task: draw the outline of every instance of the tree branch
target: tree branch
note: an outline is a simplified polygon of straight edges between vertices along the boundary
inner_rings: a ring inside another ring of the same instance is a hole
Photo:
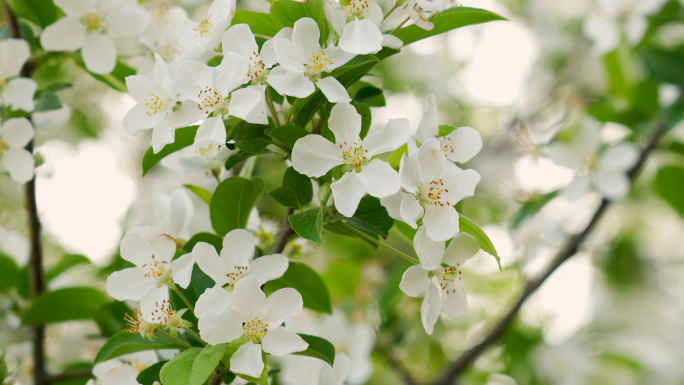
[[[460,374],[491,345],[498,340],[515,318],[519,310],[526,301],[552,274],[562,264],[576,254],[580,246],[591,232],[611,203],[610,201],[603,199],[586,228],[580,233],[569,238],[566,244],[557,255],[554,260],[540,276],[528,282],[523,292],[515,303],[506,314],[489,332],[482,340],[463,353],[460,358],[448,367],[433,385],[451,385]],[[656,122],[655,127],[636,164],[627,174],[631,181],[635,180],[638,173],[655,148],[667,129],[667,123],[664,118]]]
[[[273,249],[273,253],[282,253],[290,238],[294,233],[294,231],[290,225],[288,217],[294,213],[294,208],[290,207],[287,210],[282,222],[280,231],[277,239]]]

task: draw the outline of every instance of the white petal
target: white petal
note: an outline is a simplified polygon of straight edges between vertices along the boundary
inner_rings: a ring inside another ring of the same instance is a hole
[[[327,19],[330,23],[336,33],[341,36],[346,22],[346,16],[344,11],[340,8],[338,4],[330,1],[325,1],[324,10],[325,15]]]
[[[434,330],[434,326],[439,316],[441,308],[440,290],[434,283],[430,284],[421,306],[421,320],[428,335],[431,335]]]
[[[199,93],[203,90],[210,89],[215,92],[213,72],[212,68],[202,63],[195,61],[188,61],[180,64],[176,72],[176,85],[181,95],[196,102],[200,101]]]
[[[113,37],[134,37],[145,31],[150,21],[150,16],[145,9],[137,4],[129,4],[124,5],[107,17],[108,27],[108,33]]]
[[[459,168],[451,162],[447,162],[446,165],[447,170],[443,178],[444,188],[449,191],[443,193],[442,197],[446,199],[452,206],[461,200],[474,194],[475,189],[481,178],[479,174],[473,169],[463,170]]]
[[[630,189],[630,180],[624,172],[603,172],[596,175],[594,182],[598,191],[607,199],[613,201],[623,200],[628,194]]]
[[[25,147],[33,137],[35,131],[29,120],[25,118],[13,118],[5,121],[0,127],[0,138],[10,147]]]
[[[74,18],[79,18],[85,15],[93,9],[94,5],[94,1],[90,0],[55,0],[54,4],[61,8],[65,14]]]
[[[37,83],[32,79],[19,77],[21,78],[14,78],[6,84],[2,91],[1,98],[6,105],[12,106],[12,109],[19,109],[28,112],[34,111],[34,102],[33,97],[37,88]]]
[[[426,270],[432,270],[438,268],[441,264],[444,253],[445,242],[441,241],[435,241],[428,236],[426,230],[425,226],[420,226],[413,240],[415,250],[418,257],[421,262],[421,266]]]
[[[102,385],[141,385],[137,381],[135,376],[133,372],[137,373],[137,371],[131,367],[127,365],[123,365],[112,370],[108,372],[103,376],[102,381]]]
[[[247,275],[235,284],[231,301],[231,309],[232,309],[238,312],[247,320],[251,320],[257,317],[265,319],[264,314],[266,310],[266,296],[261,290],[257,278],[251,275]]]
[[[423,16],[419,11],[414,8],[409,8],[408,11],[410,19],[417,25],[421,28],[425,30],[430,31],[434,28],[434,25]]]
[[[154,255],[158,261],[171,262],[174,256],[177,249],[175,239],[166,234],[162,234],[154,238],[153,244],[152,246],[154,250]]]
[[[398,192],[401,186],[401,180],[399,174],[386,162],[374,158],[370,163],[362,167],[362,171],[356,174],[357,178],[362,183],[365,190],[369,195],[381,198],[389,196]]]
[[[290,353],[305,351],[308,347],[308,343],[303,340],[299,335],[283,328],[278,328],[273,330],[269,330],[267,334],[262,341],[262,347],[264,351],[274,356],[282,356]]]
[[[348,94],[345,88],[338,80],[331,76],[322,78],[315,83],[330,103],[347,103],[351,101],[351,99]]]
[[[346,142],[350,144],[359,141],[362,122],[361,116],[357,112],[355,108],[350,103],[338,103],[333,106],[328,121],[328,126],[335,136],[336,144],[340,145]]]
[[[209,344],[214,345],[221,343],[228,343],[235,339],[240,337],[244,333],[243,324],[243,319],[241,314],[230,309],[226,309],[218,313],[205,313],[204,316],[199,318],[198,326],[201,338]]]
[[[334,199],[335,206],[341,214],[347,217],[351,217],[355,212],[361,199],[366,194],[364,185],[353,170],[344,174],[342,178],[332,183],[331,186],[332,192]]]
[[[452,266],[458,266],[463,264],[467,260],[477,254],[480,249],[480,244],[471,236],[465,233],[459,233],[454,238],[446,249],[442,262]]]
[[[320,52],[321,48],[319,44],[320,33],[317,23],[312,19],[307,17],[298,20],[294,25],[294,28],[292,36],[292,41],[298,53],[305,58],[309,58],[313,54],[317,54]]]
[[[192,220],[194,212],[194,206],[192,200],[184,188],[179,188],[172,192],[170,199],[168,225],[169,231],[171,235],[177,235],[184,234],[187,230],[187,228]]]
[[[160,310],[160,308],[165,301],[169,302],[169,296],[168,287],[162,286],[154,289],[145,294],[140,301],[140,314],[144,320],[150,323],[155,323],[159,324],[160,320],[157,319],[155,310]]]
[[[7,78],[17,76],[30,56],[30,51],[28,43],[22,39],[17,39],[11,38],[0,41],[0,72],[2,72],[2,76]]]
[[[213,246],[204,242],[198,242],[193,248],[192,252],[195,260],[202,271],[214,280],[217,285],[221,286],[229,282],[226,275],[229,273],[228,268],[221,259]]]
[[[404,273],[399,287],[403,292],[412,297],[416,297],[427,290],[430,283],[430,280],[428,276],[428,271],[424,269],[419,265],[415,265],[408,268]]]
[[[308,60],[296,51],[293,42],[285,38],[277,38],[274,43],[275,52],[279,63],[289,72],[293,72],[303,74],[304,72],[304,65]]]
[[[417,228],[417,220],[421,218],[424,214],[424,210],[417,199],[413,196],[409,194],[404,194],[401,201],[400,210],[401,220],[410,226],[415,229]]]
[[[312,177],[319,177],[326,174],[329,170],[338,165],[343,164],[342,155],[340,148],[323,137],[319,135],[311,134],[300,139],[295,143],[292,154],[292,163],[295,170],[302,174]]]
[[[97,74],[106,74],[111,72],[114,68],[116,64],[117,50],[111,38],[100,34],[92,34],[85,37],[82,49],[82,55],[86,68],[90,71]]]
[[[266,92],[267,86],[262,84],[248,86],[247,89],[251,90],[256,91],[259,96],[258,101],[256,105],[246,117],[245,119],[248,123],[259,124],[265,125],[269,123],[268,119],[266,99]]]
[[[399,193],[380,199],[381,204],[385,207],[387,211],[389,216],[396,220],[404,221],[401,215],[400,209],[403,196],[408,194],[402,193],[404,192],[399,192]]]
[[[2,167],[9,172],[12,179],[19,183],[25,183],[33,179],[35,162],[31,153],[23,148],[9,148],[2,156]]]
[[[563,193],[569,200],[574,201],[580,199],[589,190],[591,182],[588,176],[576,175],[572,182],[564,188]]]
[[[340,48],[334,46],[330,46],[324,50],[325,56],[332,62],[325,68],[325,72],[330,72],[337,68],[341,67],[357,55],[350,53],[346,52]]]
[[[228,29],[222,36],[222,48],[224,55],[228,53],[235,53],[246,59],[254,56],[259,50],[253,34],[250,28],[247,24],[237,24]]]
[[[167,121],[171,127],[177,128],[187,126],[196,122],[206,116],[205,112],[199,109],[197,103],[192,100],[185,100],[177,110],[167,116]]]
[[[292,288],[283,288],[271,294],[266,301],[265,308],[265,312],[263,316],[263,322],[270,326],[269,334],[272,329],[278,328],[284,321],[301,313],[303,308],[303,300],[301,294],[296,290]]]
[[[128,233],[123,238],[120,245],[120,255],[125,260],[133,263],[137,266],[141,266],[150,262],[151,257],[154,253],[154,251],[149,243],[144,241],[138,233]]]
[[[195,261],[192,253],[188,253],[172,261],[171,265],[172,271],[172,278],[175,283],[179,286],[183,288],[187,288],[191,280],[192,272],[194,265]]]
[[[260,55],[263,62],[266,68],[271,68],[274,64],[278,63],[278,60],[275,49],[275,43],[277,39],[281,38],[285,38],[290,40],[292,35],[293,29],[289,27],[287,27],[280,30],[275,36],[264,43],[261,49]]]
[[[258,90],[252,87],[247,87],[234,91],[228,108],[230,115],[246,120],[259,105],[262,99],[262,96]],[[249,123],[258,123],[253,121]]]
[[[401,184],[404,189],[411,193],[416,193],[421,185],[421,177],[420,168],[418,162],[418,156],[416,152],[415,154],[408,158],[404,154],[400,164],[400,168]]]
[[[424,10],[429,12],[442,10],[443,8],[441,2],[428,0],[415,0],[416,3]]]
[[[601,156],[599,162],[599,167],[601,171],[609,172],[614,171],[620,171],[624,172],[630,169],[637,163],[639,156],[639,151],[636,145],[628,142],[621,142],[605,150]]]
[[[212,144],[224,145],[226,141],[226,133],[225,126],[221,118],[217,117],[210,117],[203,122],[198,128],[193,146],[197,148],[203,147]]]
[[[427,235],[432,239],[436,241],[445,241],[455,236],[459,231],[459,215],[453,207],[447,206],[443,207],[439,206],[427,206],[425,209],[425,214],[423,218],[423,222]]]
[[[391,119],[380,129],[369,134],[363,141],[363,148],[368,151],[368,157],[395,150],[405,144],[411,136],[410,122],[404,118],[399,118],[397,119]]]
[[[303,98],[308,96],[315,91],[315,87],[313,83],[308,77],[300,73],[294,72],[288,72],[288,74],[282,79],[281,84],[284,94],[295,97],[299,98]]]
[[[223,240],[223,246],[220,257],[223,262],[229,266],[236,265],[244,266],[248,264],[254,256],[255,246],[254,236],[249,232],[243,229],[235,229],[227,233]]]
[[[284,94],[284,90],[282,86],[282,82],[289,72],[282,66],[278,66],[271,70],[271,71],[267,78],[268,84],[275,89],[278,94],[282,95]]]
[[[129,135],[134,136],[145,130],[153,127],[161,121],[166,121],[164,114],[149,114],[150,110],[149,108],[143,104],[135,104],[126,114],[123,119],[122,124],[125,130]]]
[[[175,139],[175,130],[171,127],[166,119],[161,119],[154,127],[152,133],[151,145],[155,154],[159,153],[164,147],[168,144],[174,143]]]
[[[262,348],[260,344],[256,344],[251,342],[248,342],[241,346],[230,359],[230,371],[254,377],[260,377],[264,367],[264,364],[262,360]]]
[[[456,282],[451,283],[448,287],[451,291],[444,290],[442,293],[442,298],[441,311],[454,318],[459,317],[464,314],[467,307],[467,299],[461,287],[460,280],[457,279]]]
[[[376,53],[382,49],[383,36],[377,25],[367,19],[360,20],[356,19],[345,25],[342,35],[339,41],[339,47],[346,52],[358,55]]]
[[[288,267],[288,257],[282,254],[274,254],[272,255],[267,255],[256,259],[250,263],[249,273],[257,278],[260,285],[272,280],[279,278],[284,274]]]
[[[55,23],[46,27],[40,38],[41,44],[45,50],[52,51],[73,51],[79,49],[84,45],[85,33],[85,28],[78,18],[66,17],[59,20]]]
[[[219,285],[215,286],[215,287],[207,289],[197,300],[194,311],[195,316],[201,319],[207,314],[217,314],[229,308],[231,301],[231,293]]]
[[[381,44],[384,48],[385,47],[396,49],[401,49],[403,46],[403,41],[395,36],[393,35],[388,34],[384,34],[382,35],[383,39]]]
[[[431,181],[439,179],[446,171],[447,162],[441,150],[439,141],[435,138],[430,138],[423,143],[417,154],[418,160],[418,165],[420,172],[420,183],[425,186],[431,182]]]
[[[156,279],[145,276],[146,272],[145,268],[133,267],[114,272],[107,278],[106,288],[107,292],[114,298],[118,300],[139,300],[148,292],[158,287]]]
[[[217,69],[219,73],[215,81],[216,90],[222,95],[227,95],[242,84],[246,83],[249,79],[247,75],[249,66],[247,61],[243,58],[233,53],[229,53],[225,55]]]
[[[456,162],[462,163],[466,162],[479,153],[483,145],[482,138],[479,132],[473,128],[464,126],[458,128],[444,138],[440,138],[440,142],[449,146],[449,150],[446,153],[447,159]]]

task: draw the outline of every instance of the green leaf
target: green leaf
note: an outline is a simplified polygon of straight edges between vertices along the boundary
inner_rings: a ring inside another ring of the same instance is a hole
[[[56,277],[66,271],[72,267],[82,264],[90,264],[90,260],[86,257],[82,255],[76,254],[65,254],[56,265],[47,270],[45,274],[45,278],[46,282],[49,282]]]
[[[368,133],[371,125],[371,112],[369,106],[364,103],[356,104],[354,106],[358,114],[361,115],[362,123],[360,134],[360,139],[364,139]]]
[[[36,112],[55,110],[62,108],[62,105],[57,95],[52,92],[47,90],[43,90],[38,93],[34,110]]]
[[[229,346],[225,344],[220,344],[216,345],[207,345],[196,357],[192,365],[192,369],[190,373],[189,380],[186,384],[193,385],[202,385],[211,375],[223,357]]]
[[[655,78],[665,82],[679,84],[684,84],[684,73],[681,68],[684,68],[684,54],[678,52],[665,50],[657,48],[649,47],[640,51],[640,56],[649,74]]]
[[[127,314],[133,314],[133,311],[125,302],[114,300],[100,308],[93,316],[93,320],[98,326],[102,335],[106,337],[110,337],[127,328],[125,318]]]
[[[210,244],[216,248],[217,252],[221,252],[223,239],[215,234],[205,232],[201,232],[194,235],[186,242],[182,249],[188,252],[191,252],[195,245],[199,242],[205,242]]]
[[[270,14],[278,29],[286,27],[294,27],[295,22],[300,19],[306,17],[312,18],[318,25],[320,32],[320,37],[319,42],[322,44],[327,41],[330,31],[328,23],[324,13],[323,0],[310,0],[306,2],[300,2],[292,0],[277,0],[272,3],[270,10]]]
[[[297,140],[309,134],[309,132],[303,128],[295,125],[285,125],[274,128],[269,134],[273,139],[279,142],[285,146],[289,149],[292,150]]]
[[[512,229],[516,228],[527,218],[535,214],[541,210],[547,203],[558,195],[557,191],[540,196],[535,199],[530,200],[522,205],[520,209],[515,216],[511,225]]]
[[[163,366],[167,361],[160,361],[148,367],[141,372],[138,376],[136,380],[142,385],[153,385],[155,381],[161,382],[160,375],[160,371]]]
[[[8,0],[7,3],[14,14],[18,17],[28,20],[42,28],[44,28],[58,20],[62,15],[61,10],[56,6],[52,0]]]
[[[472,236],[479,243],[482,250],[486,252],[495,257],[496,261],[499,266],[500,270],[502,270],[500,259],[494,246],[491,241],[481,228],[480,228],[471,221],[464,216],[459,213],[459,220],[460,232],[464,232]]]
[[[322,243],[322,237],[321,239],[322,232],[323,218],[321,208],[315,208],[304,212],[288,216],[288,219],[292,228],[299,236],[317,243]]]
[[[20,270],[16,263],[12,258],[1,252],[0,253],[0,292],[8,291],[16,285],[20,277]]]
[[[156,155],[151,147],[146,151],[142,159],[142,175],[144,176],[157,164],[165,157],[171,154],[193,144],[196,133],[199,126],[189,126],[175,130],[175,139],[174,143],[168,144],[159,152]]]
[[[46,292],[40,295],[28,308],[22,316],[22,323],[25,325],[40,325],[65,321],[91,318],[102,306],[109,302],[107,295],[101,291],[90,287],[72,287]]]
[[[395,220],[389,216],[384,206],[382,206],[379,199],[371,196],[366,195],[362,198],[356,211],[351,218],[346,218],[346,221],[353,226],[362,230],[380,235],[384,238],[387,238]]]
[[[95,364],[130,353],[149,350],[172,349],[178,349],[183,347],[167,337],[160,335],[153,341],[144,338],[138,334],[127,333],[122,331],[110,337],[100,349],[94,361]],[[179,339],[182,339],[181,334],[179,334]]]
[[[302,352],[293,353],[293,354],[311,357],[320,359],[326,362],[332,367],[334,363],[335,355],[335,347],[328,341],[320,337],[299,333],[297,334],[309,344],[308,349]]]
[[[233,137],[235,142],[235,146],[239,149],[249,153],[258,153],[262,151],[270,144],[272,144],[270,137],[264,133],[268,125],[260,125],[248,123],[245,121],[240,121],[235,127]]]
[[[684,194],[682,193],[684,190],[684,168],[674,165],[670,165],[660,168],[658,171],[654,183],[654,188],[657,194],[671,206],[680,216],[684,217]]]
[[[495,13],[482,9],[467,7],[454,7],[438,13],[435,17],[430,20],[434,25],[433,29],[429,31],[425,30],[414,24],[400,29],[394,35],[403,41],[404,46],[426,38],[440,34],[457,28],[499,20],[508,20],[503,17]]]
[[[269,194],[278,202],[287,207],[302,207],[313,199],[313,189],[311,181],[308,177],[298,173],[293,167],[289,167],[284,174],[282,182],[282,186],[270,191]]]
[[[265,190],[265,183],[260,177],[254,177],[250,180],[238,176],[234,176],[227,179],[220,183],[216,189],[210,203],[210,215],[212,226],[218,235],[222,237],[226,235],[229,231],[239,228],[245,228],[250,212],[258,200]]]
[[[194,348],[183,351],[161,367],[160,374],[161,382],[165,385],[188,385],[194,362],[202,350],[201,348]]]
[[[240,9],[237,9],[230,25],[243,24],[247,24],[250,28],[253,34],[271,37],[275,36],[280,29],[278,28],[269,14]]]
[[[393,151],[390,155],[388,159],[388,162],[393,169],[398,170],[400,166],[401,160],[403,156],[404,155],[408,156],[408,148],[407,144],[403,144],[402,146]]]
[[[201,187],[189,184],[182,185],[192,192],[203,201],[208,204],[210,204],[212,193],[209,191]]]
[[[354,97],[354,101],[357,103],[365,103],[371,106],[377,107],[381,107],[385,105],[385,100],[383,90],[373,86],[366,86],[359,89],[359,90]]]
[[[264,289],[267,293],[272,293],[280,289],[289,287],[297,290],[302,296],[305,307],[318,312],[331,314],[332,310],[330,297],[328,289],[325,283],[318,273],[303,263],[290,262],[288,268],[282,277],[275,280],[270,281],[265,284]]]
[[[329,198],[332,194],[331,184],[327,181],[326,183],[319,187],[318,191],[317,192],[317,196],[321,207],[326,207],[328,202]]]

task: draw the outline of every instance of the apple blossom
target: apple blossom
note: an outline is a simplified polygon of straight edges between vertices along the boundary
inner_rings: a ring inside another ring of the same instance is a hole
[[[379,28],[383,20],[382,8],[373,0],[351,0],[348,5],[343,6],[332,0],[325,0],[325,4],[324,8],[326,16],[331,25],[340,37],[339,43],[339,47],[346,52],[359,55],[360,54],[376,53],[382,49],[383,35]]]
[[[209,171],[218,178],[226,161],[236,150],[230,150],[226,145],[209,144],[201,147],[194,147],[190,146],[173,153],[162,159],[160,163],[165,167],[179,174],[186,175]]]
[[[475,170],[462,170],[444,157],[438,139],[432,138],[425,141],[419,150],[409,157],[403,156],[401,167],[401,192],[380,200],[392,218],[403,221],[414,228],[418,228],[417,221],[422,218],[423,224],[418,230],[414,243],[419,259],[425,268],[432,269],[438,266],[431,242],[443,242],[455,236],[459,230],[459,214],[454,207],[460,200],[473,195],[475,189],[480,180],[480,176]]]
[[[194,206],[191,198],[184,188],[178,188],[168,195],[159,192],[155,194],[154,205],[154,209],[158,225],[162,231],[176,239],[189,239],[188,228],[194,214]]]
[[[182,53],[183,49],[178,40],[178,35],[176,32],[177,25],[189,19],[186,12],[182,7],[173,7],[169,8],[164,1],[160,1],[155,4],[153,2],[149,2],[144,5],[150,4],[155,7],[152,11],[152,15],[151,20],[147,28],[139,37],[139,41],[144,45],[152,52],[159,55],[167,61],[172,62]],[[141,68],[145,67],[144,63]]]
[[[157,326],[169,329],[172,336],[176,337],[178,328],[188,328],[193,325],[182,318],[183,314],[190,309],[185,308],[178,311],[174,311],[171,306],[169,298],[169,292],[167,287],[164,286],[153,290],[145,295],[140,302],[140,315],[144,321]]]
[[[259,378],[264,367],[262,359],[262,350],[275,356],[280,356],[306,350],[309,345],[298,335],[280,326],[284,321],[301,313],[303,305],[302,297],[295,289],[287,288],[278,290],[267,298],[260,288],[259,282],[256,276],[247,276],[236,283],[233,292],[230,307],[217,314],[208,313],[199,319],[199,328],[201,337],[210,344],[228,343],[243,336],[248,341],[241,346],[230,359],[230,369],[234,372]]]
[[[207,17],[199,22],[189,20],[185,20],[178,25],[177,30],[177,35],[178,41],[185,51],[181,56],[187,59],[195,60],[199,58],[207,52],[215,49],[220,43],[222,35],[225,30],[229,25],[236,10],[235,0],[214,0],[207,11]]]
[[[335,355],[335,360],[332,367],[327,363],[316,358],[292,355],[283,357],[280,359],[282,366],[280,379],[284,385],[340,385],[344,384],[350,369],[350,361],[348,356],[343,353]]]
[[[141,385],[136,379],[139,373],[133,368],[127,365],[123,365],[106,372],[102,378],[101,385]]]
[[[24,148],[33,138],[34,134],[34,130],[29,120],[25,118],[13,118],[5,121],[0,124],[0,169],[8,172],[13,180],[20,183],[25,183],[33,179],[35,162],[33,155],[29,151]]]
[[[435,269],[427,269],[419,264],[408,268],[403,275],[400,285],[400,289],[410,296],[415,297],[426,291],[421,308],[421,319],[426,332],[431,335],[439,315],[441,311],[455,318],[460,316],[465,312],[467,305],[467,299],[460,285],[461,273],[459,267],[468,259],[475,255],[480,248],[479,243],[467,234],[461,233],[454,238],[445,251],[442,244],[442,256]],[[446,264],[448,267],[441,267],[440,264]]]
[[[22,77],[18,77],[24,65],[30,56],[30,49],[28,44],[25,40],[19,39],[6,39],[0,41],[0,105],[10,106],[14,110],[19,109],[30,113],[34,108],[34,104],[33,97],[38,86],[33,79]]]
[[[338,103],[332,108],[328,122],[329,127],[335,136],[335,143],[331,142],[319,135],[309,135],[297,140],[292,153],[292,163],[295,170],[310,177],[320,177],[336,166],[345,164],[345,174],[338,180],[331,184],[335,205],[339,212],[348,217],[353,215],[362,197],[366,194],[382,198],[396,193],[400,187],[400,179],[397,173],[389,164],[378,159],[371,159],[373,156],[394,150],[404,144],[410,136],[409,122],[402,118],[389,120],[382,128],[370,134],[364,139],[360,140],[361,117],[353,106],[347,103]]]
[[[343,65],[352,59],[355,55],[344,52],[341,48],[332,46],[322,49],[319,43],[320,34],[319,27],[312,18],[303,18],[295,22],[291,40],[284,38],[275,39],[275,51],[280,66],[273,69],[270,74],[269,83],[279,93],[300,98],[306,97],[313,93],[317,86],[331,103],[350,102],[351,99],[343,85],[333,77],[321,77],[324,72],[329,72]]]
[[[271,246],[275,243],[278,233],[280,230],[280,223],[277,219],[266,216],[260,216],[258,211],[255,207],[250,213],[246,228],[256,236],[257,246],[264,250]]]
[[[140,34],[146,29],[149,22],[149,14],[139,5],[133,1],[123,0],[55,0],[55,4],[62,9],[67,16],[45,28],[40,39],[42,47],[48,51],[72,51],[80,49],[86,68],[94,73],[103,74],[111,72],[116,65],[117,51],[113,38],[124,37],[134,37]]]
[[[267,255],[254,259],[255,248],[254,235],[243,229],[235,229],[228,233],[223,240],[223,247],[219,256],[214,247],[204,242],[199,242],[193,247],[192,256],[202,271],[213,279],[216,284],[214,288],[206,290],[198,299],[194,315],[200,317],[206,313],[217,313],[225,309],[231,302],[231,293],[238,282],[248,276],[254,276],[260,285],[282,276],[288,268],[288,259],[285,255],[279,254]]]

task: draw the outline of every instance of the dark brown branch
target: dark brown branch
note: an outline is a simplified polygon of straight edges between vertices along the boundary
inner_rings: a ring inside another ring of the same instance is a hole
[[[294,233],[294,231],[290,225],[288,218],[294,213],[294,208],[290,207],[287,210],[282,222],[280,231],[277,239],[273,249],[273,253],[282,253],[290,238]]]
[[[47,382],[50,383],[67,380],[71,379],[82,378],[89,378],[93,376],[90,370],[84,370],[80,371],[71,371],[54,375],[47,375]]]
[[[611,202],[603,199],[586,228],[580,233],[569,238],[565,246],[557,255],[555,259],[539,277],[528,281],[524,291],[502,319],[498,322],[482,340],[463,353],[458,360],[451,364],[433,385],[452,385],[459,375],[490,346],[500,338],[515,318],[519,310],[527,300],[552,274],[562,264],[576,254],[580,246],[591,232],[609,206]],[[628,173],[630,180],[634,180],[648,158],[651,154],[666,131],[667,125],[666,120],[659,120],[649,140],[643,149],[637,163]]]

